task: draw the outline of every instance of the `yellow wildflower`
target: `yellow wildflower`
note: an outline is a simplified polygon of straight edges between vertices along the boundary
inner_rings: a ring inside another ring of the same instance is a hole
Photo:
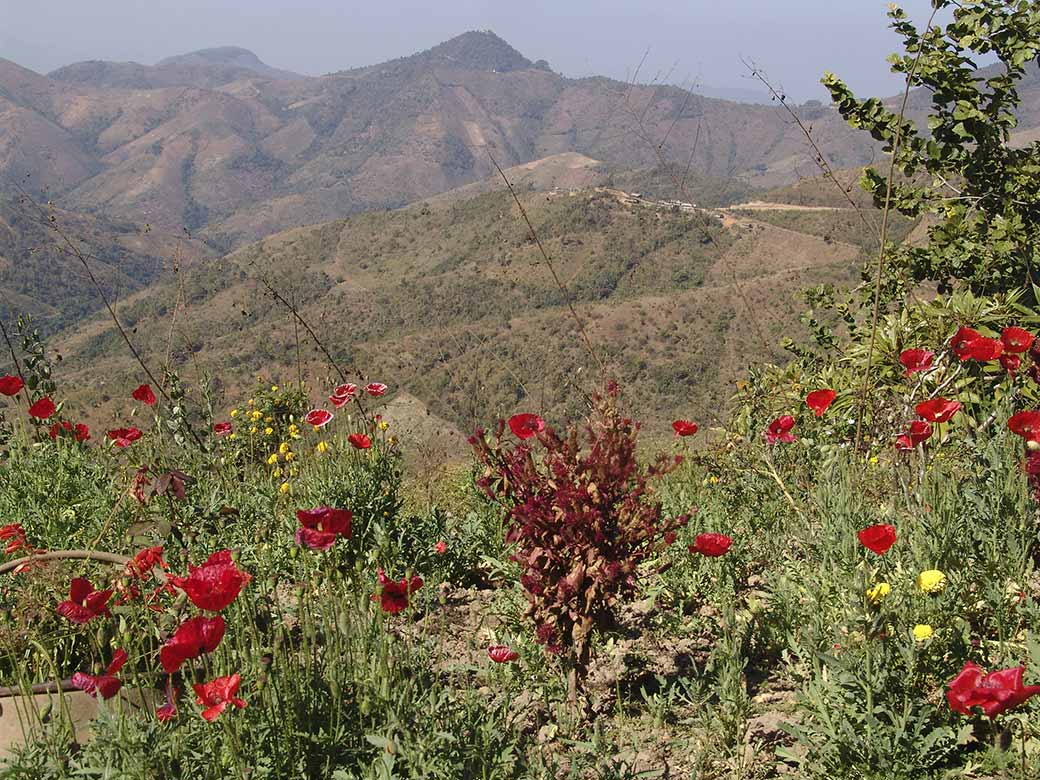
[[[279,446],[279,450],[278,450],[280,454],[285,454],[289,451],[290,447],[287,442],[282,442]]]
[[[923,642],[930,638],[934,635],[934,630],[929,624],[916,624],[912,631],[913,637],[917,642]]]
[[[237,438],[237,434],[233,433],[231,433],[228,438],[232,440],[233,440]]]
[[[294,424],[290,424],[288,431],[290,438],[299,438],[299,430],[298,426]]]
[[[281,494],[287,494],[290,490],[290,486],[288,482],[284,482],[280,485],[279,490]]]
[[[236,408],[232,409],[231,409],[229,413],[232,418],[236,417],[240,411]]]
[[[716,475],[713,475],[709,476],[708,480],[710,484],[715,485],[719,483],[719,479]]]
[[[247,404],[250,406],[256,405],[255,404],[255,399],[251,398],[247,400]]]
[[[395,436],[391,436],[387,439],[388,443],[391,447],[396,445],[398,441],[397,437]]]
[[[272,385],[271,388],[271,392],[274,393],[278,392],[279,388],[277,385]]]
[[[271,416],[267,416],[263,419],[265,423],[272,423],[273,421],[273,417]]]
[[[248,433],[255,434],[258,432],[258,428],[255,426],[251,426]]]
[[[293,461],[295,458],[295,453],[294,453],[290,451],[285,454],[285,459],[288,463],[289,462]]]
[[[275,465],[278,461],[278,453],[273,453],[268,457],[267,462],[270,465]]]
[[[265,436],[270,436],[274,433],[274,429],[270,427],[266,427],[264,431]]]
[[[917,585],[923,592],[931,594],[940,592],[944,590],[946,583],[946,576],[941,570],[926,570],[919,574],[916,581]]]
[[[316,451],[320,454],[327,452],[329,449],[328,443],[324,441],[319,441],[316,447]]]
[[[871,604],[877,605],[890,593],[891,587],[889,583],[885,582],[881,582],[870,588],[866,591],[866,595]]]
[[[259,421],[263,416],[262,412],[258,410],[255,410],[251,412],[250,416],[253,421]]]
[[[384,420],[379,422],[379,426],[380,430],[385,431],[389,428],[389,423]]]
[[[283,474],[283,472],[281,468],[275,468],[272,472],[272,476],[275,478],[280,478]]]

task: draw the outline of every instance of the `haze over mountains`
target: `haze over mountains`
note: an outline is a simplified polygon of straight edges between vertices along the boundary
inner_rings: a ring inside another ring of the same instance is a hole
[[[225,249],[282,229],[377,208],[395,207],[490,175],[489,148],[504,167],[571,150],[625,168],[657,164],[654,146],[667,136],[665,151],[685,160],[692,149],[694,171],[724,178],[739,176],[766,186],[790,181],[805,165],[800,132],[769,106],[754,106],[695,96],[673,87],[636,86],[601,78],[567,79],[552,72],[546,63],[532,63],[491,32],[469,32],[421,53],[365,68],[309,79],[273,70],[242,49],[212,50],[165,60],[154,66],[97,62],[73,64],[46,76],[0,61],[0,172],[11,180],[31,173],[31,186],[67,207],[178,230],[184,227]],[[822,143],[837,165],[856,165],[869,159],[872,146],[843,125],[829,108],[817,107],[809,111]]]
[[[692,94],[676,87],[560,77],[543,61],[533,63],[491,32],[468,32],[416,55],[315,78],[278,70],[236,46],[204,50],[147,65],[99,61],[74,63],[44,76],[0,59],[0,317],[28,310],[48,328],[71,327],[62,337],[69,363],[88,382],[132,371],[104,320],[81,321],[101,306],[78,264],[48,228],[50,215],[92,255],[98,276],[153,355],[169,348],[157,325],[179,307],[194,307],[174,356],[184,363],[201,351],[220,360],[227,380],[293,365],[277,311],[261,298],[253,276],[258,270],[289,285],[306,314],[330,330],[340,359],[393,377],[447,420],[469,422],[477,413],[462,377],[488,376],[480,396],[501,412],[531,391],[518,366],[538,366],[562,383],[584,364],[562,304],[497,179],[489,151],[517,183],[593,330],[621,376],[656,388],[645,396],[647,412],[664,416],[691,405],[707,414],[726,398],[733,379],[752,357],[777,357],[775,338],[795,325],[798,287],[850,278],[867,243],[850,211],[689,213],[651,203],[628,204],[618,190],[642,190],[650,200],[680,196],[660,164],[674,164],[700,206],[723,206],[753,197],[843,206],[828,189],[762,193],[816,173],[801,131],[778,106],[743,104]],[[879,151],[870,138],[849,128],[830,107],[815,103],[797,107],[832,166],[851,169],[877,158]],[[1021,142],[1032,140],[1040,126],[1040,78],[1034,70],[1022,88]],[[21,192],[54,201],[49,215],[18,199]],[[928,96],[918,93],[910,106],[923,111]],[[548,408],[557,402],[544,386],[538,391]],[[183,278],[167,272],[173,265],[192,270]],[[713,334],[715,349],[699,342],[703,333]]]

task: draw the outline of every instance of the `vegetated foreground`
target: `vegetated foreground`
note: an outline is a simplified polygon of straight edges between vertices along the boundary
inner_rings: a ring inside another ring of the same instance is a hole
[[[691,449],[700,433],[692,420],[674,422],[674,448],[649,466],[636,459],[637,430],[615,385],[596,398],[586,424],[560,433],[530,413],[472,438],[479,466],[444,484],[433,505],[408,495],[399,470],[402,442],[379,414],[387,386],[342,384],[311,409],[315,389],[263,384],[206,430],[192,428],[179,409],[175,382],[161,392],[146,384],[128,394],[129,415],[101,432],[77,423],[30,348],[26,377],[0,377],[11,425],[0,502],[3,526],[3,651],[6,777],[120,776],[129,777],[500,777],[767,776],[797,768],[814,777],[879,767],[901,778],[972,766],[976,777],[1018,765],[1019,747],[1003,752],[1001,735],[1022,739],[1022,760],[1035,761],[1039,741],[1014,713],[1037,691],[1040,645],[1025,631],[1040,618],[1034,478],[1020,472],[1021,443],[1040,439],[1040,413],[1000,406],[999,425],[980,429],[959,402],[940,398],[918,403],[909,431],[864,469],[825,440],[849,425],[834,392],[819,389],[772,420],[756,418],[719,448]],[[986,363],[995,351],[1032,360],[1033,333],[1011,327],[994,344],[978,333],[958,333],[951,350],[909,350],[898,358],[906,402],[911,404],[966,361]],[[16,698],[48,679],[99,702],[87,733],[82,703],[69,709],[54,697]],[[1033,381],[1020,374],[994,387]]]

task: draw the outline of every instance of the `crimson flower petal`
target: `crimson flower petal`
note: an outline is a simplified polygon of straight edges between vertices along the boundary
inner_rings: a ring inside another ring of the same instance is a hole
[[[806,406],[815,412],[816,417],[821,417],[826,411],[836,398],[836,392],[830,389],[822,389],[809,393],[806,399]]]
[[[19,376],[11,375],[0,376],[0,395],[11,397],[17,394],[24,386],[23,380]]]
[[[1028,351],[1033,344],[1035,337],[1031,332],[1022,328],[1012,326],[1004,329],[1001,336],[1001,340],[1003,344],[1005,353],[1023,353]]]
[[[726,554],[732,544],[733,539],[725,534],[713,533],[702,533],[697,536],[694,543],[688,547],[689,551],[697,553],[708,557],[720,557]]]
[[[156,404],[156,398],[149,384],[146,383],[141,385],[132,392],[132,397],[136,400],[150,406]]]
[[[939,397],[918,404],[915,408],[916,413],[921,417],[926,420],[933,423],[944,423],[949,421],[961,408],[960,402]]]
[[[902,351],[898,359],[905,369],[905,375],[908,377],[915,373],[925,371],[932,367],[934,359],[934,352],[923,349],[910,349]]]
[[[797,439],[791,432],[795,424],[795,420],[793,416],[785,415],[774,420],[768,427],[765,435],[768,443],[772,445],[778,442],[787,443],[793,443]]]
[[[537,415],[529,413],[520,413],[509,418],[508,423],[510,429],[517,438],[525,440],[535,436],[545,429],[545,423],[543,419]]]
[[[698,427],[696,423],[685,420],[677,420],[672,423],[672,426],[676,436],[681,437],[691,436],[697,433]]]
[[[49,419],[56,411],[56,406],[52,400],[48,397],[43,397],[36,401],[29,407],[28,414],[32,417],[41,420]]]
[[[519,658],[519,654],[506,645],[493,645],[488,647],[488,655],[491,660],[499,664],[511,662]]]
[[[324,409],[313,409],[307,413],[304,419],[306,423],[317,428],[323,427],[333,419],[334,415],[330,412]]]
[[[861,544],[876,554],[883,555],[890,549],[897,539],[895,527],[887,524],[876,524],[860,530],[857,535]]]

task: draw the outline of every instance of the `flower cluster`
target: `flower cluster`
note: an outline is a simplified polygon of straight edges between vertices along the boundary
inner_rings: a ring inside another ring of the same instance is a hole
[[[180,589],[195,607],[206,612],[221,612],[233,602],[251,577],[236,566],[228,549],[213,553],[201,566],[189,566],[186,576],[161,575],[166,581],[153,591],[150,602],[173,589]],[[222,641],[226,630],[225,619],[219,614],[211,616],[199,615],[184,619],[159,650],[159,665],[169,677],[166,687],[167,701],[156,713],[161,722],[171,720],[177,715],[177,690],[172,677],[180,673],[184,664],[214,651]],[[109,617],[114,588],[96,589],[86,578],[72,579],[68,598],[57,605],[56,613],[78,625],[85,625],[99,618]],[[118,648],[107,668],[95,675],[77,671],[71,683],[92,696],[107,699],[117,694],[123,684],[117,675],[128,660],[127,652]],[[205,720],[213,721],[229,704],[242,708],[246,703],[236,697],[239,676],[233,675],[233,684],[222,678],[194,686]],[[139,551],[124,569],[132,584],[117,586],[121,593],[122,603],[140,597],[138,585],[156,571],[165,572],[167,568],[160,546]]]

